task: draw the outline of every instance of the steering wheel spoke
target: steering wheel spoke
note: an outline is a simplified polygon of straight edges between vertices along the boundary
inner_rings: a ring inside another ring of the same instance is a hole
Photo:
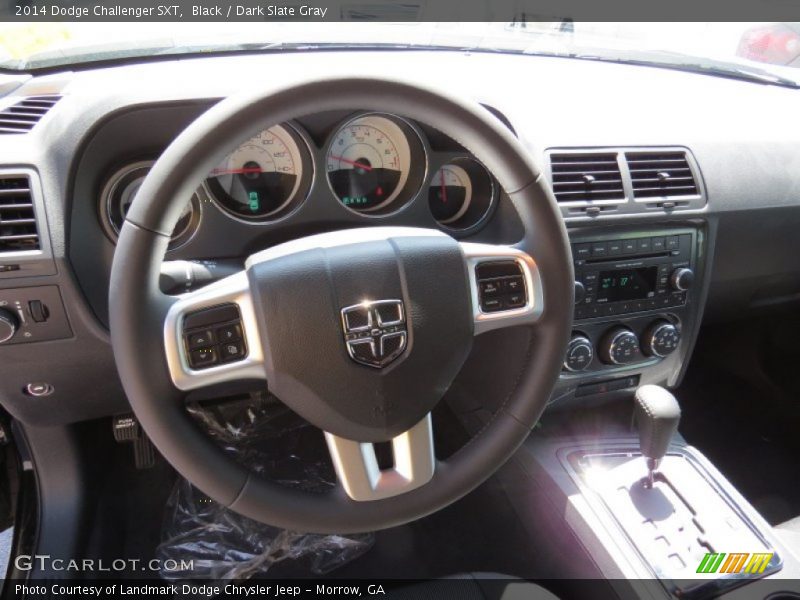
[[[169,309],[164,322],[164,338],[167,361],[171,378],[177,388],[186,391],[226,382],[249,379],[265,379],[264,359],[256,314],[246,272],[242,271],[199,290],[179,296]]]
[[[467,265],[474,320],[474,335],[501,328],[537,323],[543,311],[543,295],[541,278],[536,262],[529,254],[515,247],[467,242],[460,243]]]
[[[378,500],[399,495],[420,487],[429,482],[433,476],[435,468],[435,459],[431,416],[429,412],[416,426],[390,440],[395,465],[388,469],[380,469],[374,444],[350,440],[325,432],[325,437],[339,481],[350,498],[357,501],[365,501]]]

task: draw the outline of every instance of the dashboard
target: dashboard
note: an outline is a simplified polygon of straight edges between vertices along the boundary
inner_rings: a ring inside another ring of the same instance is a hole
[[[391,72],[421,84],[436,84],[481,103],[517,136],[543,168],[570,233],[576,278],[573,340],[551,403],[554,410],[606,399],[642,383],[677,384],[688,363],[701,323],[793,303],[800,295],[799,241],[793,231],[800,225],[800,134],[788,126],[796,113],[797,90],[653,68],[554,58],[456,52],[342,51],[171,60],[29,77],[0,76],[8,94],[0,99],[0,216],[15,227],[0,233],[0,309],[9,310],[14,332],[0,347],[0,360],[13,367],[0,384],[0,400],[15,417],[38,425],[71,422],[129,410],[114,369],[107,328],[110,267],[119,230],[131,202],[153,162],[183,129],[224,96],[245,88],[255,72],[258,86],[292,81],[294,73],[348,75],[345,64],[356,61],[368,72]],[[166,254],[162,286],[177,294],[239,269],[248,255],[288,240],[327,231],[380,224],[433,227],[466,241],[514,244],[524,231],[518,213],[491,173],[468,150],[431,127],[396,114],[370,113],[355,105],[349,110],[312,114],[256,132],[226,152],[189,197]],[[524,336],[505,332],[480,337],[458,389],[476,397],[503,397],[504,389],[481,390],[480,375],[486,369],[512,369],[526,358]],[[5,132],[3,116],[22,100],[42,114],[25,132]]]

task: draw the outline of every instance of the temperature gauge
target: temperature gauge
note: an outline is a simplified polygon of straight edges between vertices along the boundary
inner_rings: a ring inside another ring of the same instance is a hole
[[[486,169],[478,162],[469,158],[458,158],[444,165],[436,172],[431,180],[428,194],[430,210],[435,220],[441,225],[454,229],[468,229],[480,223],[489,213],[494,203],[494,183]]]

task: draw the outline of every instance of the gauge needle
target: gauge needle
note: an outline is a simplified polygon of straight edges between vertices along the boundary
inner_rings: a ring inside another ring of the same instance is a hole
[[[443,203],[447,203],[447,198],[445,180],[445,174],[444,170],[442,170],[441,175],[441,194]]]
[[[227,169],[216,169],[211,172],[211,175],[214,176],[228,174],[245,174],[252,173],[259,174],[263,172],[260,167],[247,167],[249,168]]]
[[[340,156],[332,155],[330,157],[335,160],[337,160],[364,170],[367,171],[371,171],[372,167],[366,164],[355,161],[350,160]]]

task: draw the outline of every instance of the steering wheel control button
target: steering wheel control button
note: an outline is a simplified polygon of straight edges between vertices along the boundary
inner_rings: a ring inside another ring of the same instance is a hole
[[[476,276],[478,284],[480,307],[482,312],[495,312],[505,310],[511,310],[524,307],[527,301],[524,278],[519,264],[515,261],[499,261],[479,264],[476,268]]]
[[[240,317],[238,309],[234,304],[217,306],[192,313],[186,316],[184,320],[184,327],[186,330],[212,326],[239,319]]]
[[[224,362],[239,360],[244,357],[244,344],[240,341],[233,342],[228,342],[218,345],[221,359]]]
[[[204,369],[223,362],[231,362],[243,359],[247,354],[247,350],[244,340],[240,314],[237,306],[232,304],[218,306],[188,314],[184,319],[184,340],[188,355],[190,367],[194,369]]]
[[[240,324],[232,324],[221,327],[216,330],[216,334],[217,340],[221,343],[228,343],[242,339],[242,332]]]
[[[521,307],[525,305],[525,297],[524,293],[513,293],[506,296],[505,299],[504,308],[508,309],[512,309]]]
[[[382,300],[373,302],[368,302],[343,308],[341,311],[345,342],[349,355],[355,362],[377,368],[383,368],[400,356],[405,350],[407,343],[407,336],[403,304],[401,300]]]
[[[194,368],[205,368],[217,364],[218,360],[217,352],[214,347],[206,347],[190,351],[190,365]]]
[[[193,349],[211,345],[215,342],[214,333],[210,330],[202,330],[187,335],[187,342],[190,349]]]
[[[502,298],[494,298],[490,297],[482,299],[481,304],[481,308],[483,312],[495,312],[503,309],[504,307]]]
[[[502,280],[488,280],[479,282],[480,293],[484,296],[493,296],[501,294],[503,290]]]

